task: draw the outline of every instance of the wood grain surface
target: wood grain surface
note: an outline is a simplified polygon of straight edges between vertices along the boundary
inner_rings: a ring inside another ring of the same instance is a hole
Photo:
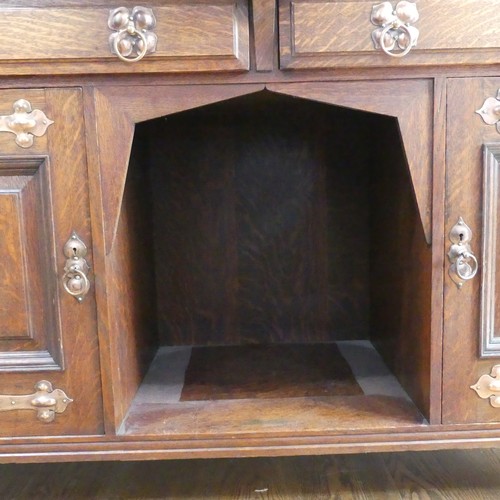
[[[82,95],[81,90],[76,88],[44,90],[44,112],[55,122],[48,130],[43,142],[48,149],[48,158],[45,162],[46,168],[47,197],[50,210],[43,211],[32,209],[29,215],[30,224],[43,226],[39,217],[51,218],[50,223],[45,222],[50,228],[50,238],[30,242],[31,254],[39,244],[50,258],[39,264],[44,277],[46,301],[45,308],[49,308],[49,313],[44,316],[39,312],[41,320],[48,321],[49,314],[56,314],[58,327],[51,336],[61,353],[59,370],[49,372],[3,373],[1,379],[1,394],[32,394],[34,384],[39,380],[46,378],[57,388],[63,389],[74,401],[63,414],[59,415],[49,424],[41,423],[31,411],[10,411],[2,414],[1,436],[6,436],[98,434],[102,432],[102,408],[99,357],[96,329],[96,307],[93,291],[94,275],[90,272],[91,290],[81,304],[63,290],[60,280],[66,260],[62,248],[74,230],[89,248],[86,259],[92,269],[93,264],[90,225],[89,200]],[[30,100],[30,91],[22,93]],[[38,234],[43,235],[41,228]]]
[[[482,107],[485,98],[495,96],[500,85],[500,78],[465,78],[448,80],[447,119],[446,210],[444,252],[450,248],[449,232],[461,216],[472,230],[471,249],[481,261],[482,241],[483,153],[483,144],[498,141],[500,137],[494,126],[487,126],[475,111]],[[499,412],[486,400],[480,399],[470,386],[476,383],[481,375],[490,373],[492,366],[497,363],[497,359],[479,359],[480,325],[482,268],[486,263],[481,262],[477,276],[459,289],[447,274],[444,283],[444,302],[445,306],[443,344],[444,348],[443,367],[443,423],[499,422],[500,418]],[[447,272],[449,265],[448,258],[444,266]]]
[[[157,22],[154,32],[159,36],[156,52],[145,57],[146,61],[135,64],[133,69],[110,52],[108,39],[111,31],[108,27],[110,4],[75,6],[61,4],[55,7],[47,6],[43,8],[30,7],[25,4],[23,8],[4,7],[0,12],[0,28],[7,40],[23,39],[23,43],[0,44],[0,66],[6,60],[10,69],[3,69],[3,74],[21,72],[23,66],[20,62],[33,60],[69,63],[74,67],[74,60],[97,62],[105,59],[105,68],[112,72],[121,72],[133,70],[143,71],[147,68],[193,71],[208,70],[248,70],[249,52],[249,34],[247,5],[243,2],[215,2],[211,4],[206,2],[187,5],[172,3],[165,5],[155,5],[153,9]],[[150,64],[156,60],[162,61],[157,67]]]
[[[143,125],[147,127],[154,210],[157,295],[160,336],[167,345],[325,341],[368,337],[368,258],[369,236],[368,196],[369,164],[362,138],[369,133],[361,113],[264,92],[202,108]]]
[[[495,3],[490,0],[462,0],[458,1],[418,0],[417,5],[420,17],[414,25],[420,32],[417,45],[403,58],[393,58],[374,48],[371,35],[375,27],[369,19],[374,2],[365,0],[339,2],[310,0],[301,1],[281,0],[279,4],[280,22],[280,45],[281,67],[292,69],[320,67],[405,66],[420,64],[428,65],[435,64],[443,65],[456,63],[459,57],[460,62],[491,63],[496,62],[494,55],[500,46],[500,36],[495,27],[499,15]]]
[[[51,499],[56,500],[89,499],[213,499],[237,500],[241,499],[298,500],[401,500],[405,499],[420,500],[438,499],[447,500],[496,500],[500,494],[500,454],[498,450],[475,450],[469,451],[411,452],[342,456],[200,460],[153,462],[126,462],[7,465],[0,466],[0,497],[14,500]]]
[[[299,344],[250,346],[194,347],[186,373],[180,401],[198,401],[202,400],[284,398],[325,396],[360,395],[363,391],[356,381],[351,369],[335,344]]]

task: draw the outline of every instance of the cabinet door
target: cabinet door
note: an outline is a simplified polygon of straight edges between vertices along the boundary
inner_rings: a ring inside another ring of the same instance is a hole
[[[102,418],[95,304],[92,283],[92,258],[85,140],[81,89],[56,89],[52,90],[0,90],[0,436],[85,434],[101,432]],[[68,293],[64,286],[74,293],[84,289],[88,278],[90,287],[82,301]],[[79,262],[81,273],[74,269],[66,274],[65,267],[74,262]],[[83,253],[88,269],[76,258]],[[86,245],[86,251],[77,239],[76,235]],[[36,385],[40,381],[51,382]]]
[[[495,293],[496,288],[500,289],[500,261],[496,255],[496,246],[500,231],[497,202],[499,192],[500,134],[495,125],[497,108],[500,104],[496,97],[500,88],[500,78],[466,78],[449,80],[447,89],[447,146],[445,228],[445,253],[452,251],[452,257],[457,258],[456,245],[452,250],[453,238],[462,236],[461,250],[470,251],[473,255],[455,261],[455,266],[450,269],[451,261],[447,256],[444,295],[445,311],[444,324],[443,423],[500,422],[500,408],[494,407],[495,391],[488,388],[495,379],[487,377],[495,365],[500,364],[499,332],[500,304]],[[454,272],[457,265],[461,267],[461,274],[472,278],[463,280]],[[480,110],[488,97],[486,113]],[[475,258],[478,262],[478,273],[473,277],[476,266]],[[451,232],[454,227],[459,229],[452,236]]]

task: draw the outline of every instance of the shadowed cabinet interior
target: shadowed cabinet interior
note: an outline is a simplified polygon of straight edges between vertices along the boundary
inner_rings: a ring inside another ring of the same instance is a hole
[[[137,391],[123,387],[130,397],[118,421],[120,434],[180,436],[276,435],[375,430],[425,425],[429,410],[430,248],[426,241],[397,120],[390,117],[284,95],[264,90],[137,124],[110,259],[113,274],[119,277],[119,307],[111,311],[117,349],[128,349],[120,372],[135,366]],[[130,380],[119,378],[117,384],[130,384]]]

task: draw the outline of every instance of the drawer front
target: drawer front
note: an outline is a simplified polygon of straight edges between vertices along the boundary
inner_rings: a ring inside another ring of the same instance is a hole
[[[81,72],[89,73],[96,72],[114,73],[154,71],[158,72],[209,71],[235,71],[248,69],[248,15],[246,3],[220,2],[185,5],[158,5],[153,2],[152,10],[157,23],[152,31],[157,35],[156,51],[145,56],[142,60],[131,63],[121,61],[111,52],[110,35],[117,32],[108,28],[108,18],[113,7],[120,7],[121,4],[101,6],[91,4],[81,8],[70,1],[66,7],[41,8],[36,6],[29,8],[10,7],[0,9],[0,29],[4,43],[0,41],[0,72],[4,74],[62,73]],[[28,60],[31,64],[22,64]]]
[[[419,19],[413,25],[419,32],[417,43],[404,57],[390,57],[374,47],[372,32],[378,27],[371,23],[372,7],[380,3],[376,0],[346,1],[299,1],[280,0],[280,53],[281,67],[290,69],[324,67],[443,65],[471,63],[482,64],[497,63],[500,59],[500,31],[498,27],[500,20],[500,11],[496,0],[416,0]],[[391,0],[392,7],[396,6],[398,0]]]

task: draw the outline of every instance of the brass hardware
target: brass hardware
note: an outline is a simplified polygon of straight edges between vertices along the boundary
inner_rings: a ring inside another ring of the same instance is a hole
[[[37,109],[33,110],[30,102],[24,99],[19,99],[13,105],[14,114],[4,116],[0,116],[0,132],[9,132],[16,135],[16,142],[19,147],[28,148],[33,145],[34,136],[40,137],[44,135],[48,127],[55,122],[47,118],[43,111]]]
[[[481,399],[489,399],[492,407],[500,408],[500,365],[494,365],[490,375],[482,375],[476,383],[470,386],[478,395]]]
[[[489,125],[496,125],[496,129],[500,134],[500,88],[497,92],[497,97],[490,97],[485,100],[482,107],[475,112],[480,115],[484,122]]]
[[[64,288],[66,292],[75,297],[78,302],[82,302],[90,288],[90,282],[87,276],[90,268],[84,258],[87,253],[87,248],[83,242],[74,231],[64,246],[64,254],[67,258],[64,270],[65,272],[62,279]]]
[[[135,6],[131,13],[127,7],[120,7],[111,11],[108,21],[108,25],[110,29],[116,31],[109,36],[109,42],[112,53],[117,55],[122,61],[129,62],[136,62],[141,60],[146,54],[150,54],[156,52],[157,40],[157,35],[152,32],[156,24],[156,20],[152,10],[144,7]]]
[[[35,384],[36,393],[28,395],[0,395],[0,412],[4,411],[21,410],[36,410],[38,419],[45,423],[53,422],[56,413],[63,413],[67,407],[73,400],[67,396],[63,390],[59,389],[54,390],[52,384],[44,379]]]
[[[390,1],[383,2],[372,7],[371,22],[378,27],[372,33],[372,38],[375,49],[381,49],[386,54],[392,57],[403,57],[408,54],[413,47],[417,45],[417,41],[419,36],[419,30],[415,27],[411,25],[419,20],[419,14],[415,3],[403,0],[396,4],[394,10]],[[397,47],[401,52],[393,52]]]
[[[452,243],[448,255],[451,264],[449,268],[449,274],[452,280],[456,283],[459,290],[465,282],[473,278],[477,274],[478,268],[478,262],[472,251],[469,243],[472,238],[472,232],[461,216],[456,225],[451,229],[449,238]]]

